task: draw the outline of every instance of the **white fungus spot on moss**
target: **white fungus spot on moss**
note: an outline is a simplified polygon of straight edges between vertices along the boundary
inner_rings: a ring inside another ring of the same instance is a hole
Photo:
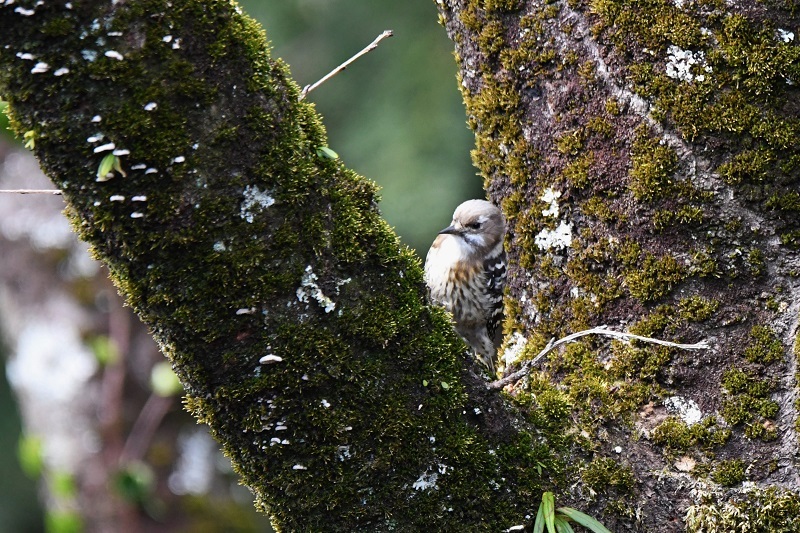
[[[113,195],[109,197],[109,201],[114,202],[121,202],[125,200],[125,196],[121,195]]]
[[[274,198],[269,195],[266,191],[262,192],[257,186],[248,186],[243,191],[244,200],[241,205],[240,214],[241,218],[245,219],[248,223],[252,223],[255,219],[257,212],[254,208],[259,208],[258,211],[268,208],[275,203]]]
[[[143,195],[139,195],[137,196],[133,196],[131,199],[131,201],[138,202],[143,202],[147,201],[147,196]]]
[[[115,149],[115,145],[112,141],[112,143],[108,143],[97,147],[94,149],[94,153],[100,153],[106,151],[110,151]]]
[[[559,249],[565,249],[572,245],[572,225],[565,222],[561,221],[558,227],[554,230],[544,229],[535,236],[535,243],[540,250]]]
[[[25,60],[34,60],[35,58],[34,54],[28,53],[24,53],[18,52],[17,54],[16,52],[16,57]]]
[[[152,111],[156,109],[157,107],[157,103],[155,102],[149,102],[144,106],[144,110],[147,111]]]
[[[308,265],[301,279],[301,285],[296,292],[297,297],[300,302],[307,303],[312,299],[316,300],[327,314],[335,310],[336,305],[334,301],[324,294],[316,282],[318,278],[310,265]]]
[[[548,207],[542,211],[542,216],[557,218],[559,214],[559,208],[557,200],[561,195],[561,191],[556,191],[551,188],[547,188],[539,199],[548,204]]]
[[[260,358],[259,363],[262,364],[270,364],[284,361],[281,357],[273,354],[269,354]]]
[[[307,470],[307,467],[301,464],[296,464],[291,468],[294,470]]]
[[[134,219],[142,218],[145,215],[141,212],[134,212],[130,214],[130,217]]]
[[[130,151],[126,149],[116,149],[111,153],[116,156],[120,156],[129,155]]]
[[[435,489],[438,478],[438,473],[434,472],[426,471],[413,483],[412,487],[414,490],[423,491],[431,489]]]
[[[54,72],[54,76],[55,76],[59,77],[67,74],[70,72],[69,68],[63,67],[61,67]]]
[[[43,73],[48,71],[50,67],[47,63],[43,62],[39,62],[31,69],[31,73],[34,74]]]
[[[711,67],[705,64],[705,57],[702,51],[693,52],[689,50],[684,50],[679,47],[674,45],[669,45],[667,52],[667,57],[666,72],[667,76],[680,81],[690,82],[694,80],[701,82],[705,80],[705,75],[701,74],[696,75],[692,73],[692,67],[696,65],[703,68],[705,72],[712,72]]]
[[[124,56],[118,52],[113,50],[109,50],[104,53],[105,57],[107,57],[112,59],[123,60]]]
[[[702,412],[697,403],[690,399],[684,398],[680,396],[672,396],[664,400],[664,404],[668,411],[678,416],[688,425],[692,425],[701,421],[702,417]]]

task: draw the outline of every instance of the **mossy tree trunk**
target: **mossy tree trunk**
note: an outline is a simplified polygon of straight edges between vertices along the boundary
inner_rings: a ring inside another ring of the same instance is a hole
[[[736,518],[736,508],[762,507],[765,493],[739,494],[744,480],[766,487],[800,488],[797,466],[796,340],[800,287],[800,187],[800,45],[800,10],[794,2],[571,0],[565,2],[446,0],[437,2],[446,29],[456,45],[460,82],[477,145],[472,158],[485,177],[487,189],[507,214],[510,263],[506,333],[519,332],[526,341],[521,357],[533,357],[550,339],[602,324],[648,336],[686,342],[709,339],[711,350],[693,352],[597,339],[576,344],[550,359],[531,391],[557,390],[569,399],[586,454],[580,493],[608,511],[660,531],[707,528],[716,520],[719,530],[738,530],[747,521],[755,530],[797,530],[798,493],[767,493],[785,507],[773,517],[760,516],[753,509]],[[745,504],[720,505],[730,495]]]
[[[795,266],[798,157],[797,45],[774,20],[799,20],[779,7],[726,14],[722,5],[603,2],[542,5],[518,2],[437,2],[456,45],[467,109],[478,140],[474,159],[509,218],[508,248],[512,259],[507,326],[522,357],[533,355],[552,337],[601,323],[643,334],[690,341],[708,337],[714,347],[701,355],[591,340],[552,355],[542,370],[504,395],[489,392],[443,314],[425,306],[419,265],[377,214],[373,186],[326,155],[324,130],[253,22],[227,1],[177,0],[38,2],[19,0],[0,5],[0,91],[11,103],[16,129],[33,143],[44,170],[63,191],[76,229],[108,266],[123,295],[149,326],[187,388],[187,407],[211,428],[247,484],[281,530],[500,530],[532,521],[542,489],[602,518],[613,529],[680,530],[684,519],[731,511],[720,504],[745,479],[796,490],[794,378]],[[796,493],[754,491],[741,498],[775,504],[753,524],[789,523],[800,504]],[[689,425],[698,411],[704,421]]]

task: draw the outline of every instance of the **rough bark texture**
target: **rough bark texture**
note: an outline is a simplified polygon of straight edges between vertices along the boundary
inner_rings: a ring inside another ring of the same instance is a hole
[[[768,522],[715,505],[731,495],[747,500],[740,489],[745,479],[760,487],[798,489],[795,339],[797,324],[800,146],[800,52],[795,35],[800,20],[796,3],[785,2],[552,1],[438,1],[447,31],[456,44],[462,90],[478,144],[473,155],[493,199],[501,204],[510,222],[507,240],[510,258],[507,333],[518,332],[528,343],[516,347],[523,359],[536,354],[549,339],[600,324],[686,343],[708,338],[713,348],[701,353],[596,340],[577,344],[549,361],[533,393],[554,387],[569,398],[583,442],[582,484],[571,485],[579,507],[599,509],[620,529],[670,531],[683,529],[688,507],[689,529],[750,522],[757,530],[800,528],[791,512]],[[787,501],[798,502],[796,492],[781,495]]]
[[[187,407],[210,426],[244,480],[280,530],[454,530],[466,527],[499,530],[524,520],[541,485],[536,464],[557,467],[561,460],[528,433],[514,431],[498,397],[487,393],[444,313],[425,306],[420,263],[378,216],[373,184],[347,170],[324,150],[325,134],[310,104],[298,102],[299,91],[281,62],[271,59],[262,31],[231,2],[198,0],[78,1],[68,2],[7,2],[0,6],[0,91],[10,102],[16,130],[34,146],[42,167],[64,194],[76,229],[108,266],[118,287],[151,330],[188,390]]]
[[[443,313],[425,307],[419,264],[378,217],[373,186],[327,156],[323,129],[252,22],[225,1],[31,2],[0,5],[0,92],[11,101],[17,130],[34,144],[43,168],[65,193],[76,228],[106,263],[129,302],[150,327],[189,391],[188,407],[212,430],[279,530],[499,530],[532,522],[543,487],[621,531],[707,530],[712,521],[748,522],[752,530],[796,530],[800,504],[797,494],[794,353],[798,227],[798,46],[789,36],[798,14],[777,4],[751,9],[723,4],[607,1],[540,4],[515,0],[438,2],[445,26],[455,42],[469,118],[478,138],[474,158],[509,219],[508,250],[512,260],[506,326],[509,362],[535,355],[549,338],[601,323],[643,334],[687,341],[708,338],[713,348],[702,354],[595,340],[572,345],[510,391],[511,403],[486,390]],[[105,156],[112,177],[95,175]]]

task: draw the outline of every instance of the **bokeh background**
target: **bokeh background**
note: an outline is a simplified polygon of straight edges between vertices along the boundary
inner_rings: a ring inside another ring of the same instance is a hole
[[[457,86],[453,47],[439,23],[433,0],[406,0],[402,2],[376,2],[372,0],[240,0],[244,10],[263,24],[274,55],[289,63],[293,77],[300,86],[313,83],[389,28],[395,35],[308,96],[323,117],[331,146],[347,166],[382,186],[381,210],[405,242],[423,256],[438,229],[447,225],[454,207],[467,198],[483,197],[482,182],[471,165],[469,155],[473,139],[466,126],[463,106]],[[37,494],[43,494],[41,472],[30,449],[37,442],[29,427],[25,432],[5,372],[0,377],[0,460],[0,532],[76,531],[74,523],[54,521],[37,500]],[[13,216],[15,224],[0,223],[0,256],[21,255],[20,249],[31,246],[31,231],[20,230],[28,213],[34,213],[53,197],[21,196],[3,200],[14,215],[0,213],[7,221]],[[20,142],[5,134],[0,135],[0,180],[16,171],[16,187],[42,186]],[[246,509],[244,518],[229,518],[227,529],[215,524],[214,517],[198,518],[190,528],[186,522],[163,520],[157,530],[158,512],[148,530],[169,531],[266,531],[264,517],[250,517]],[[58,281],[66,291],[76,287],[85,292],[89,283],[75,281],[65,269],[67,252],[34,246],[33,255],[52,264],[54,278],[68,276]],[[0,360],[15,359],[17,348],[13,328],[24,314],[0,297],[0,316],[5,315],[6,338],[0,341]],[[148,380],[130,377],[125,389],[147,399]],[[102,315],[113,297],[93,298],[76,294]],[[183,424],[178,401],[168,405],[172,412],[161,419],[161,424]],[[174,455],[162,449],[161,460],[190,461],[190,454]],[[159,431],[176,439],[192,439],[195,433],[171,432],[162,427]],[[91,379],[98,382],[111,367],[101,363]],[[239,492],[231,498],[247,508],[249,495]],[[201,503],[184,507],[201,515],[203,509],[213,509]],[[31,215],[29,223],[41,229],[41,220]],[[0,277],[0,284],[17,283]],[[153,450],[148,450],[147,460],[152,462]],[[191,462],[181,468],[192,470]],[[93,333],[91,339],[105,338]],[[101,269],[95,276],[106,276]]]

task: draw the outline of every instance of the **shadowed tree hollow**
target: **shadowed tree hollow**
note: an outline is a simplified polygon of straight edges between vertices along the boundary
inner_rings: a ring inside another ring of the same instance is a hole
[[[796,531],[800,507],[796,461],[796,332],[800,194],[797,189],[800,61],[797,8],[787,3],[643,2],[438,1],[441,21],[455,44],[460,86],[477,143],[472,157],[509,222],[506,242],[510,263],[505,325],[508,368],[536,355],[551,339],[600,324],[684,343],[707,338],[712,348],[699,352],[589,337],[554,353],[529,376],[502,392],[490,391],[443,312],[426,306],[419,262],[379,217],[373,185],[330,157],[322,124],[280,61],[271,57],[263,32],[230,1],[17,2],[0,4],[0,94],[9,101],[14,128],[31,144],[45,172],[63,190],[74,227],[108,266],[120,291],[152,331],[186,387],[188,409],[210,428],[279,531],[387,530],[498,531],[532,523],[543,491],[598,517],[612,529],[642,531],[706,530],[713,523],[762,531]]]

